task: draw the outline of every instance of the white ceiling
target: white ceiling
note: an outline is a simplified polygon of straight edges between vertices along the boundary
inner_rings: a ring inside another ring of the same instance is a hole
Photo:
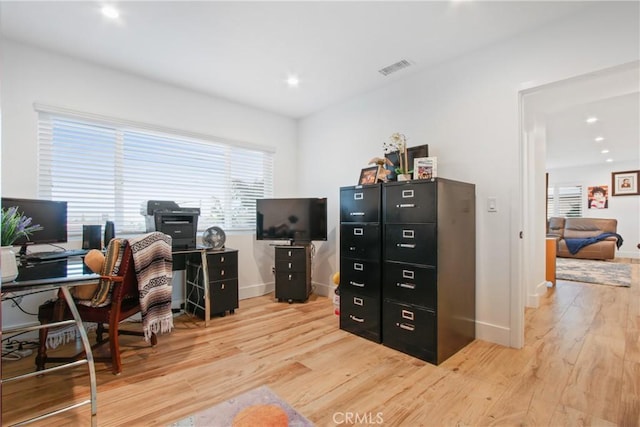
[[[567,17],[592,6],[594,2],[484,1],[338,1],[230,2],[208,1],[121,1],[116,3],[121,15],[115,22],[101,16],[99,1],[0,1],[0,24],[3,37],[55,51],[102,65],[295,118],[301,118],[349,98],[385,85],[424,69]],[[635,98],[616,97],[627,106],[621,107],[610,97],[615,106],[608,106],[600,95],[598,104],[592,99],[584,99],[562,107],[546,108],[549,135],[562,141],[559,146],[549,145],[550,158],[558,156],[579,161],[580,146],[587,137],[579,132],[579,125],[567,128],[592,107],[617,112],[617,117],[626,112],[635,112],[637,129],[637,80]],[[404,59],[410,61],[412,66],[386,77],[377,70]],[[288,88],[284,81],[291,72],[298,75],[301,82],[297,88]],[[635,150],[638,159],[637,135],[633,146],[625,150],[627,154]]]
[[[366,2],[338,1],[259,2],[169,1],[116,2],[122,16],[115,22],[100,15],[100,1],[8,1],[1,1],[0,6],[2,33],[6,37],[92,61],[104,65],[295,118],[303,117],[350,97],[386,84],[411,73],[549,23],[585,8],[588,2],[370,1]],[[377,71],[403,59],[410,60],[415,66],[386,77]],[[296,73],[300,80],[299,88],[291,89],[284,82],[289,73]]]

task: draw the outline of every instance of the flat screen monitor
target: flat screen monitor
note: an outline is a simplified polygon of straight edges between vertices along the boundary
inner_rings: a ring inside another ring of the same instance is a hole
[[[32,218],[32,225],[36,224],[41,226],[42,230],[33,232],[28,238],[22,237],[15,241],[14,245],[38,244],[61,243],[67,242],[67,202],[33,199],[8,198],[2,197],[1,204],[3,209],[7,209],[15,206],[24,216]]]
[[[327,198],[279,198],[275,199],[256,199],[256,240],[286,240],[292,243],[298,242],[302,243],[314,241],[327,241]]]

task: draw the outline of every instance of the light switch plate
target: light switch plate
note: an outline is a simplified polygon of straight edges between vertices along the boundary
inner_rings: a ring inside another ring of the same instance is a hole
[[[487,201],[487,211],[490,212],[497,212],[497,201],[496,197],[489,197]]]

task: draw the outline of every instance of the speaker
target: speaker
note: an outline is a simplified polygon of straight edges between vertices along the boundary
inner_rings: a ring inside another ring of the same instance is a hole
[[[108,246],[109,242],[115,237],[115,230],[114,223],[111,221],[106,221],[105,225],[104,234],[104,247]]]
[[[101,225],[83,225],[83,230],[82,249],[102,249],[101,232]]]

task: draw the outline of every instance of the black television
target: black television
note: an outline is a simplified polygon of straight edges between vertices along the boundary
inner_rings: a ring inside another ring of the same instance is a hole
[[[269,199],[256,199],[256,240],[279,240],[288,241],[292,244],[297,243],[308,243],[312,241],[327,241],[327,198],[269,198]]]
[[[24,237],[18,238],[12,245],[25,247],[28,244],[40,244],[63,243],[67,242],[67,202],[35,199],[7,198],[2,196],[1,205],[5,210],[11,207],[17,207],[18,212],[32,219],[31,225],[40,225],[43,230],[36,231],[31,234],[28,239]]]

